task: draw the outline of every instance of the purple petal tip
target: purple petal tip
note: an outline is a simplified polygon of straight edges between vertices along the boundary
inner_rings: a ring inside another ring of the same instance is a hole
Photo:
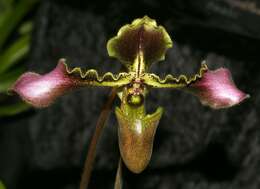
[[[74,85],[73,81],[68,77],[67,77],[65,65],[64,66],[65,59],[60,59],[58,64],[56,68],[50,72],[46,74],[42,75],[36,73],[30,72],[25,73],[18,79],[14,85],[11,90],[19,95],[23,100],[37,108],[45,107],[50,105],[56,98],[64,93]]]
[[[200,100],[203,105],[207,105],[214,109],[227,108],[238,104],[245,100],[245,99],[250,97],[251,96],[243,92],[237,88],[233,81],[230,73],[228,69],[222,68],[212,71],[208,70],[201,79],[192,84],[191,84],[190,88],[192,93],[196,95]]]

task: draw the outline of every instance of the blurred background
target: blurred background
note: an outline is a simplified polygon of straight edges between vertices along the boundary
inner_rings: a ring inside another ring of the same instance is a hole
[[[154,150],[150,164],[144,172],[138,175],[132,174],[125,168],[123,169],[124,189],[140,188],[147,189],[260,189],[260,96],[259,92],[260,86],[260,2],[256,0],[160,0],[121,1],[45,0],[0,0],[0,188],[15,189],[47,189],[74,189],[78,186],[88,146],[100,111],[110,90],[102,88],[88,88],[77,90],[62,97],[50,107],[44,109],[36,110],[25,104],[16,96],[7,95],[7,90],[18,77],[27,70],[43,73],[53,70],[59,58],[66,58],[69,65],[96,69],[102,73],[109,71],[117,72],[121,65],[114,59],[107,57],[106,42],[115,35],[120,27],[136,18],[148,15],[166,28],[174,43],[174,47],[167,52],[166,60],[153,65],[152,71],[162,75],[169,73],[176,74],[191,74],[196,72],[202,60],[206,60],[210,70],[225,66],[230,70],[238,87],[251,95],[250,99],[238,106],[223,110],[213,110],[200,104],[197,98],[179,91],[167,90],[152,90],[146,102],[148,112],[153,112],[157,106],[163,106],[165,111],[158,128],[155,139]],[[112,113],[98,146],[97,155],[90,187],[96,189],[113,188],[119,154],[117,136],[117,125],[114,113]],[[119,105],[119,101],[115,100],[114,107]]]

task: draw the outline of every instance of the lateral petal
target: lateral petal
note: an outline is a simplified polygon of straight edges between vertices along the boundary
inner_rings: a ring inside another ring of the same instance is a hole
[[[32,72],[26,72],[19,78],[11,89],[11,91],[16,93],[25,101],[35,107],[39,108],[49,106],[57,97],[62,95],[68,90],[76,86],[76,84],[74,80],[68,76],[65,65],[63,64],[65,60],[64,59],[60,59],[58,64],[56,68],[50,72],[46,74],[42,75]]]
[[[133,74],[124,72],[120,72],[119,74],[115,74],[108,72],[103,75],[99,75],[97,71],[92,69],[85,71],[77,67],[72,69],[67,66],[64,59],[60,59],[56,68],[50,72],[46,74],[42,75],[32,72],[28,72],[23,74],[16,82],[10,91],[18,94],[23,100],[32,105],[39,108],[48,106],[58,97],[62,95],[68,91],[74,88],[85,86],[93,86],[116,87],[120,87],[127,84],[131,82]]]
[[[194,95],[198,97],[203,105],[207,105],[214,109],[227,108],[235,105],[240,103],[246,99],[247,98],[249,98],[249,95],[238,89],[232,79],[231,74],[229,70],[225,68],[221,68],[213,71],[209,70],[203,74],[203,77],[188,86],[188,90],[192,92]]]

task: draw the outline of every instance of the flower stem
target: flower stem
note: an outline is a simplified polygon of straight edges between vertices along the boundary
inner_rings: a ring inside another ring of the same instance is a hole
[[[96,150],[97,143],[101,135],[103,129],[111,111],[112,105],[117,93],[117,92],[116,88],[113,88],[110,93],[109,97],[107,101],[104,105],[98,119],[96,126],[96,128],[89,147],[87,156],[85,161],[83,173],[81,179],[80,185],[80,189],[85,189],[88,187],[90,179],[94,161],[95,160]]]

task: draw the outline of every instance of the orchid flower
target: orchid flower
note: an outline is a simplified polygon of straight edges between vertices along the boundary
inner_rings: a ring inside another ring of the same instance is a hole
[[[65,59],[60,59],[56,68],[46,74],[42,75],[31,72],[24,73],[16,82],[13,86],[11,90],[19,95],[26,102],[37,108],[47,107],[53,103],[55,99],[69,91],[76,88],[88,86],[109,87],[114,89],[121,102],[120,107],[116,107],[115,112],[118,122],[118,127],[119,147],[121,156],[124,163],[129,170],[135,173],[140,173],[146,168],[151,158],[155,133],[163,112],[163,108],[159,107],[154,113],[147,114],[145,108],[145,100],[149,91],[153,88],[165,88],[182,90],[190,93],[198,98],[204,106],[206,105],[214,109],[227,108],[239,104],[250,96],[243,92],[236,87],[232,79],[230,71],[225,68],[220,68],[216,70],[209,70],[204,60],[200,68],[197,73],[191,76],[180,75],[180,76],[167,75],[163,78],[154,73],[149,72],[150,66],[154,63],[165,59],[165,55],[167,50],[172,47],[172,41],[164,27],[157,25],[156,21],[146,16],[142,18],[136,19],[130,24],[123,26],[119,31],[117,35],[109,40],[107,44],[107,48],[109,56],[118,59],[123,65],[126,71],[115,74],[108,72],[101,76],[96,70],[90,69],[85,71],[79,67],[71,68],[65,63]]]

